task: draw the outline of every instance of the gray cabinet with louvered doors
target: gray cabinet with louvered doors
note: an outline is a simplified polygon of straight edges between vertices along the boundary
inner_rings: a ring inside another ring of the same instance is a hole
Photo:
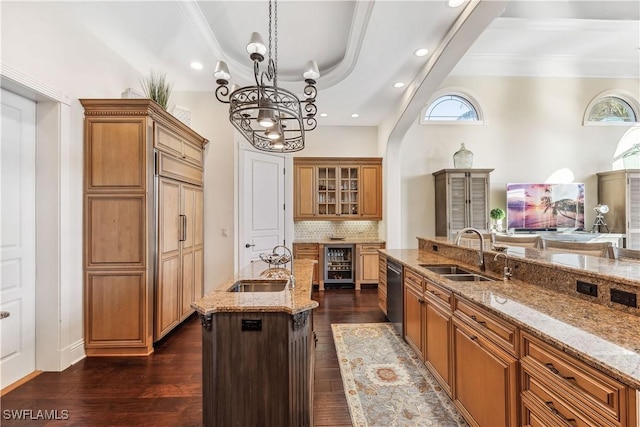
[[[473,227],[480,230],[489,230],[489,194],[490,174],[493,169],[444,169],[433,173],[435,180],[436,236],[442,236],[453,237],[461,229],[467,227]]]

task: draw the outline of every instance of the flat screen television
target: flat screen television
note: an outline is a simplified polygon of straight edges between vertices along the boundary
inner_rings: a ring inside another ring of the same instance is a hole
[[[540,183],[507,183],[507,227],[516,231],[553,231],[561,229],[584,229],[584,183],[564,183],[560,184]]]

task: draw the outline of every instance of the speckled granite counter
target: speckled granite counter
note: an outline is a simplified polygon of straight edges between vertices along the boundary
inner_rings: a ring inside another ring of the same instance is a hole
[[[283,312],[294,314],[310,310],[318,307],[319,303],[311,299],[313,267],[316,261],[312,260],[296,259],[294,263],[294,273],[296,284],[294,289],[287,288],[279,292],[227,292],[238,280],[268,280],[262,274],[269,266],[261,261],[255,262],[228,281],[223,283],[199,300],[195,301],[191,305],[199,314],[206,315],[221,312]]]
[[[499,275],[489,271],[483,274],[494,277],[497,281],[467,282],[453,282],[418,265],[429,263],[452,263],[452,259],[435,253],[417,249],[397,250],[389,249],[381,252],[420,273],[425,277],[446,287],[456,294],[477,303],[498,316],[526,331],[552,344],[580,360],[640,391],[640,317],[567,295],[519,280],[502,281]],[[454,262],[477,272],[477,267],[471,263],[456,261]]]

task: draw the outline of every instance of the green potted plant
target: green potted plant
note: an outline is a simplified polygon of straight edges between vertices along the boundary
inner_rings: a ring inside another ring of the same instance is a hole
[[[497,232],[502,232],[503,230],[503,226],[502,224],[503,220],[506,216],[506,214],[504,210],[500,208],[493,208],[490,212],[490,216],[493,220],[493,229]]]
[[[173,84],[168,82],[166,78],[166,74],[151,70],[149,76],[141,78],[141,81],[145,95],[149,98],[156,102],[165,110],[167,110],[169,100]]]

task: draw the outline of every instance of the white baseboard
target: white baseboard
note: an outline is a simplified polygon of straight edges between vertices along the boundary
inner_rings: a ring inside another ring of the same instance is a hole
[[[84,340],[82,339],[74,343],[68,347],[69,351],[69,364],[67,367],[76,363],[81,360],[85,358],[86,356],[84,345]]]

